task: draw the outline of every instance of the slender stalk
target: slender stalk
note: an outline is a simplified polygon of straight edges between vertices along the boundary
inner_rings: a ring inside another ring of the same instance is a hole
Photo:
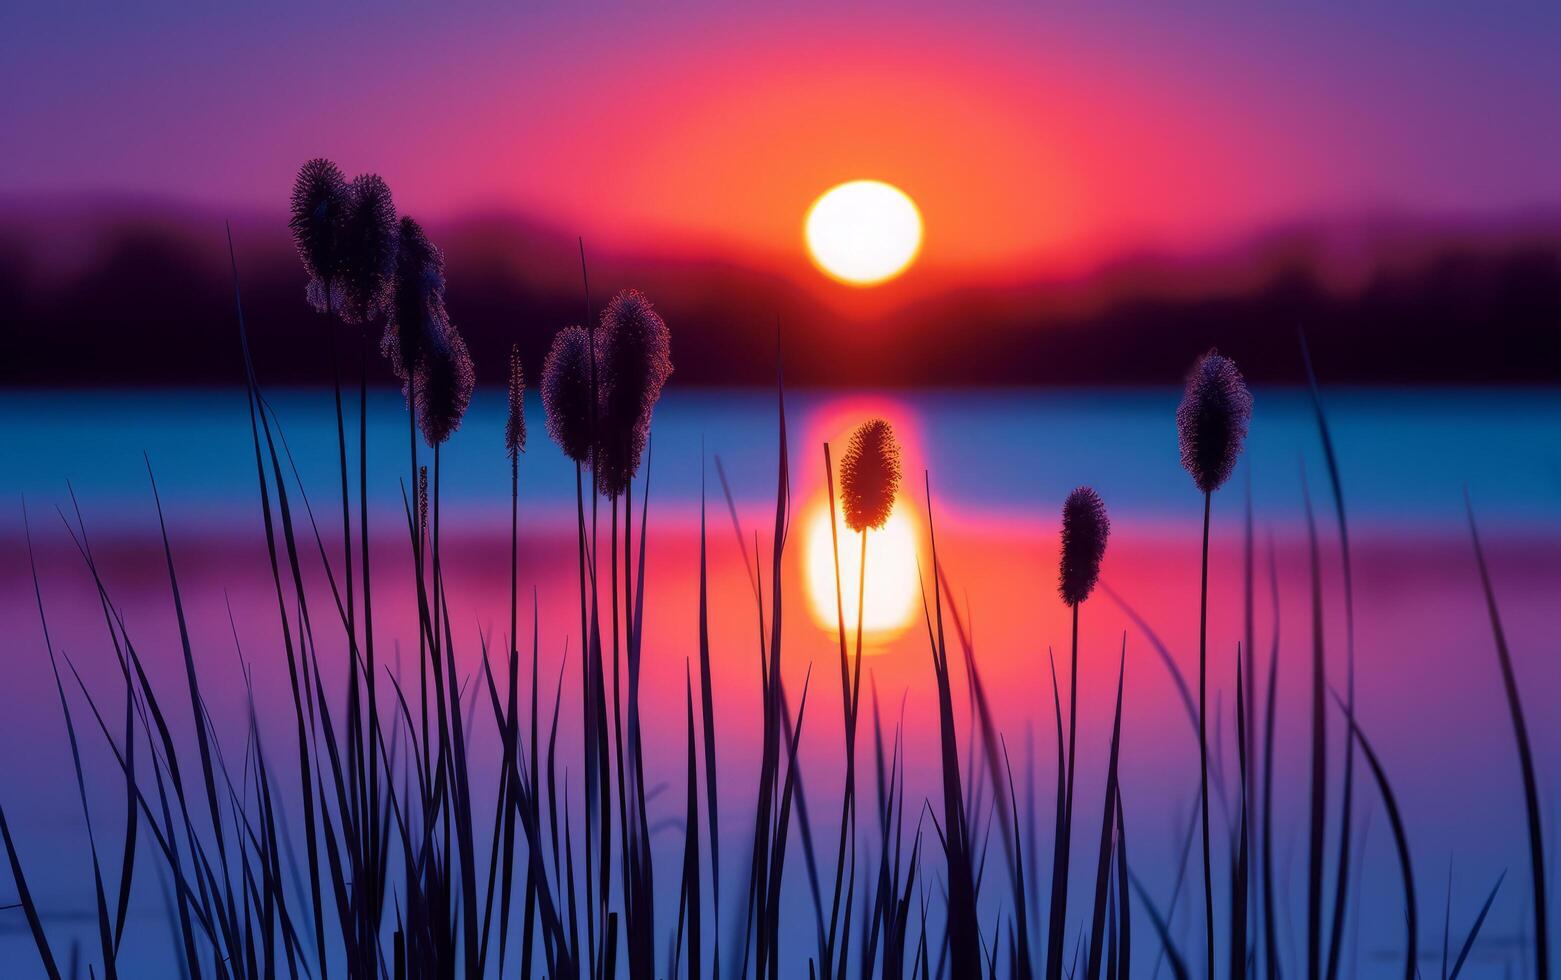
[[[1241,650],[1238,646],[1236,660],[1237,682],[1237,738],[1240,784],[1235,866],[1232,873],[1231,936],[1229,947],[1230,980],[1243,980],[1246,976],[1247,957],[1249,879],[1250,781],[1250,761],[1247,751],[1249,732],[1245,682],[1250,679],[1244,674]]]
[[[1256,781],[1258,777],[1256,736],[1260,714],[1256,688],[1257,684],[1255,633],[1255,552],[1251,464],[1244,468],[1243,602],[1244,612],[1244,635],[1243,657],[1244,685],[1242,689],[1248,716],[1243,746],[1249,766],[1243,784],[1243,797],[1250,811],[1245,840],[1249,855],[1255,863],[1258,844],[1259,815]],[[1258,888],[1250,888],[1247,911],[1254,930],[1261,929]],[[1255,930],[1253,940],[1254,950],[1259,942]]]
[[[1079,605],[1072,605],[1070,699],[1067,745],[1067,758],[1063,776],[1064,785],[1057,830],[1055,835],[1047,961],[1047,980],[1058,980],[1062,975],[1062,960],[1066,921],[1071,840],[1076,740],[1077,686],[1079,618]]]
[[[504,799],[514,795],[515,755],[518,749],[515,734],[518,730],[518,709],[517,676],[519,671],[517,630],[518,624],[518,452],[511,461],[510,623],[509,694],[503,768],[506,772],[501,785],[501,811],[504,815],[502,821],[496,820],[494,830],[496,843],[502,834],[504,854],[499,933],[498,974],[503,975],[506,955],[512,883],[513,853],[513,807],[508,804],[525,805],[517,800]],[[530,769],[532,781],[536,780],[537,722],[536,715],[537,693],[536,661],[534,657],[531,687],[531,745],[533,757]],[[484,945],[486,952],[486,922]],[[489,890],[493,887],[490,875]]]
[[[326,293],[325,328],[329,338],[333,375],[333,390],[338,444],[342,513],[343,553],[343,575],[349,643],[355,642],[355,608],[353,584],[353,551],[351,535],[350,502],[350,490],[339,360],[337,349],[336,332],[331,321],[330,283],[327,279],[325,286]]]
[[[426,639],[424,626],[428,617],[428,602],[424,571],[424,535],[427,529],[419,527],[413,537],[413,545],[417,600],[419,620],[419,661],[421,673],[426,673],[427,663],[424,657],[424,647]],[[416,439],[415,379],[409,382],[408,399],[408,436],[410,485],[415,488],[419,485],[418,457]],[[421,744],[423,768],[425,772],[432,772],[432,760],[429,753],[430,749],[428,703],[425,690],[421,700],[423,738]],[[431,815],[425,814],[425,822],[431,822]],[[419,522],[422,515],[416,515]]]
[[[1266,976],[1271,980],[1279,976],[1273,864],[1273,780],[1280,615],[1278,576],[1271,537],[1268,543],[1268,559],[1273,622],[1264,718],[1264,755],[1261,817],[1262,829],[1262,891]]]
[[[581,652],[582,740],[583,766],[587,776],[584,782],[584,793],[586,798],[585,843],[585,869],[587,950],[591,977],[597,977],[598,961],[596,940],[595,891],[595,850],[593,828],[595,821],[595,794],[594,765],[597,749],[595,738],[591,637],[588,620],[586,524],[585,524],[582,463],[575,462],[575,481],[577,512],[577,551],[581,629],[580,634]]]
[[[367,370],[369,341],[368,326],[360,332],[360,368],[359,457],[361,574],[363,601],[362,637],[364,657],[364,677],[369,709],[369,722],[366,735],[369,764],[369,795],[368,820],[377,822],[380,814],[380,781],[378,746],[379,721],[373,631],[367,468]],[[369,852],[370,932],[376,934],[382,917],[385,893],[384,857],[379,836],[371,827]],[[377,955],[378,943],[372,933],[368,938]],[[350,597],[350,582],[346,588]]]
[[[364,745],[359,732],[358,664],[359,660],[355,618],[355,596],[353,586],[353,551],[348,458],[344,422],[340,362],[336,332],[330,323],[330,294],[328,280],[326,286],[326,316],[333,375],[333,386],[340,479],[345,603],[345,624],[349,654],[347,666],[348,698],[346,732],[348,777],[353,789],[351,814],[341,814],[344,825],[348,823],[361,828],[367,800],[359,790],[364,787],[362,750]],[[356,947],[364,947],[364,896],[369,892],[366,888],[353,894],[353,911],[356,917]],[[366,857],[361,846],[367,839],[360,835],[350,842],[353,863],[361,869]]]
[[[708,583],[708,567],[706,549],[704,456],[701,451],[699,639],[701,674],[701,689],[705,759],[707,824],[710,844],[713,927],[712,980],[719,980],[721,921],[717,771],[715,744],[715,720],[710,661]]]
[[[1214,922],[1212,880],[1212,858],[1210,838],[1208,746],[1207,725],[1207,618],[1209,539],[1212,493],[1206,490],[1203,518],[1200,604],[1199,673],[1198,713],[1200,746],[1201,824],[1205,910],[1205,937],[1206,965],[1211,978],[1214,973]]]
[[[615,758],[621,843],[619,856],[622,893],[626,908],[630,898],[630,885],[628,867],[630,845],[627,806],[627,791],[622,712],[622,649],[620,645],[619,584],[617,557],[617,543],[619,539],[619,496],[615,494],[610,499],[611,514],[609,548],[612,662],[611,717]],[[606,900],[606,890],[604,886],[602,898]],[[634,962],[631,954],[630,963]]]
[[[839,542],[833,474],[829,445],[825,443],[823,447],[830,514],[831,543],[837,605],[837,618],[842,690],[843,719],[846,741],[845,747],[847,767],[843,791],[836,868],[827,939],[820,949],[822,976],[828,980],[835,976],[835,952],[848,837],[852,828],[851,814],[854,783],[854,737],[851,669],[848,657],[843,607],[843,593],[839,554]],[[857,643],[859,665],[860,650],[862,595],[865,591],[865,554],[866,528],[862,532],[863,551],[860,572]]]
[[[1303,474],[1302,484],[1308,530],[1312,607],[1313,652],[1312,661],[1312,724],[1307,909],[1307,953],[1308,977],[1318,977],[1322,968],[1321,953],[1321,926],[1327,783],[1325,694],[1326,688],[1324,653],[1322,596],[1317,538],[1312,509]]]
[[[859,574],[859,590],[855,646],[856,666],[859,671],[863,645],[863,637],[865,602],[865,574],[867,551],[867,529],[863,528],[861,535]]]

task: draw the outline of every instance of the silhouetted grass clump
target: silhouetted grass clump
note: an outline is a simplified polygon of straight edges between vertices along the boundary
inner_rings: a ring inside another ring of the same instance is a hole
[[[252,361],[235,256],[232,263],[256,483],[276,617],[268,652],[285,665],[291,718],[263,719],[250,699],[242,756],[227,759],[208,708],[168,527],[153,486],[184,681],[160,691],[100,570],[79,511],[66,525],[89,573],[122,688],[110,703],[55,645],[35,568],[34,594],[68,739],[92,868],[93,976],[118,977],[136,873],[150,861],[165,882],[178,975],[265,980],[278,976],[571,978],[653,980],[988,978],[1106,980],[1149,974],[1133,950],[1135,894],[1157,939],[1154,973],[1336,977],[1348,909],[1345,873],[1336,874],[1332,930],[1322,916],[1328,782],[1323,592],[1316,523],[1303,482],[1311,588],[1312,750],[1305,952],[1291,957],[1278,902],[1289,890],[1273,861],[1279,578],[1270,548],[1273,637],[1264,709],[1252,697],[1251,508],[1247,522],[1247,660],[1236,643],[1234,738],[1239,778],[1226,779],[1207,701],[1211,496],[1230,479],[1245,440],[1253,400],[1234,363],[1211,351],[1194,365],[1176,418],[1183,464],[1204,496],[1197,705],[1172,653],[1130,608],[1173,677],[1199,741],[1199,774],[1166,911],[1127,856],[1129,816],[1139,840],[1162,809],[1158,800],[1131,810],[1122,782],[1126,639],[1122,642],[1093,875],[1072,866],[1079,750],[1080,614],[1098,585],[1111,525],[1100,493],[1081,485],[1063,502],[1057,592],[1072,621],[1067,723],[1054,659],[1055,798],[1038,801],[1033,757],[1022,808],[1005,742],[985,696],[973,633],[939,554],[928,473],[922,599],[936,698],[935,757],[914,758],[901,724],[887,741],[873,685],[874,779],[858,779],[868,538],[891,520],[901,485],[901,449],[890,421],[875,417],[854,429],[836,475],[829,444],[823,445],[835,570],[844,762],[833,875],[809,814],[834,773],[805,772],[800,752],[811,679],[804,647],[786,630],[792,482],[784,387],[778,376],[776,482],[766,575],[759,534],[749,535],[716,461],[756,608],[759,711],[721,734],[759,740],[756,781],[718,764],[712,661],[736,655],[712,637],[702,481],[696,634],[686,648],[680,794],[648,782],[640,692],[647,622],[646,555],[652,414],[672,371],[669,327],[641,292],[622,290],[600,315],[556,333],[538,379],[548,435],[575,466],[579,623],[565,656],[579,676],[579,703],[565,707],[563,676],[543,677],[536,593],[527,666],[521,604],[520,472],[526,449],[525,370],[511,347],[504,441],[511,472],[510,610],[496,637],[452,621],[441,537],[441,456],[469,409],[476,377],[470,353],[446,310],[443,256],[414,219],[396,218],[388,187],[373,175],[348,182],[323,158],[299,171],[290,222],[315,308],[382,337],[382,349],[406,396],[407,467],[397,522],[410,545],[413,631],[399,640],[394,670],[377,663],[367,478],[367,356],[360,345],[358,516],[354,526],[344,407],[336,387],[342,550],[329,548]],[[1539,782],[1514,671],[1478,536],[1474,548],[1517,746],[1528,822],[1538,974],[1548,973],[1547,884]],[[1398,805],[1385,762],[1362,730],[1352,693],[1335,698],[1377,788],[1394,839],[1403,889],[1404,977],[1417,976],[1419,925],[1409,814]],[[108,832],[87,785],[77,724],[89,718],[114,758],[125,817],[117,866],[97,850]],[[49,978],[64,976],[51,924],[1,806],[0,828],[19,908]],[[1202,961],[1180,950],[1177,905],[1201,824],[1204,908]],[[1230,854],[1228,943],[1216,947],[1211,810],[1222,815]],[[855,649],[848,638],[839,521],[860,540]],[[1499,877],[1451,965],[1445,925],[1442,976],[1456,980],[1492,907]],[[682,847],[677,888],[655,886],[661,831]],[[734,881],[722,879],[720,822],[745,834]],[[1342,482],[1312,380],[1344,546]],[[909,777],[919,767],[938,781],[926,798],[906,800]],[[1049,868],[1036,842],[1045,813],[1055,814]],[[1350,853],[1348,802],[1335,850],[1342,870]],[[1068,913],[1075,885],[1092,896],[1087,916]],[[949,653],[946,615],[962,653],[963,679]],[[1261,823],[1261,861],[1251,861],[1249,827]],[[499,750],[471,752],[481,724]],[[1248,733],[1266,732],[1261,765]],[[246,686],[253,650],[239,650]],[[1050,603],[1045,572],[1033,592]]]

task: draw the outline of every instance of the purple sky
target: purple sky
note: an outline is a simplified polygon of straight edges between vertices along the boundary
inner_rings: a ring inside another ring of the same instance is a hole
[[[596,3],[540,12],[521,4],[321,8],[296,2],[233,6],[7,4],[0,14],[8,54],[0,63],[1,194],[107,191],[170,197],[229,208],[279,207],[297,165],[312,154],[336,156],[347,170],[384,172],[404,210],[433,217],[490,206],[512,207],[601,241],[675,248],[713,243],[777,255],[796,250],[800,216],[814,196],[837,181],[868,175],[897,182],[921,203],[928,222],[927,263],[998,270],[1041,257],[1059,264],[1133,245],[1199,246],[1285,221],[1382,211],[1503,218],[1561,204],[1561,7],[1551,4],[1310,4],[1282,9],[1236,4],[1121,7],[1022,3],[961,12],[951,5],[795,3],[773,11],[705,1],[623,12]]]

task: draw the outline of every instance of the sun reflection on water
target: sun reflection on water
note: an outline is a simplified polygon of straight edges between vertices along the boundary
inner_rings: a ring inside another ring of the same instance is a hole
[[[900,633],[913,623],[917,610],[918,527],[908,503],[902,497],[883,529],[868,532],[865,591],[861,591],[862,629],[867,638],[880,642]],[[835,631],[840,623],[841,603],[837,601],[835,565],[831,553],[831,530],[827,500],[821,496],[806,512],[805,579],[812,618],[824,629]],[[857,629],[859,592],[862,588],[862,538],[848,530],[838,513],[840,597],[848,640]]]

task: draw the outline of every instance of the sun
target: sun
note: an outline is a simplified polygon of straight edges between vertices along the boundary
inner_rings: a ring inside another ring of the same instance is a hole
[[[898,276],[914,261],[922,242],[922,220],[915,202],[899,188],[877,180],[855,180],[833,187],[816,200],[805,218],[804,231],[808,251],[817,265],[835,279],[854,286],[873,286]]]
[[[863,632],[879,642],[899,633],[914,622],[919,592],[917,577],[917,530],[905,501],[901,500],[883,528],[867,533],[867,573],[862,616]],[[822,499],[808,512],[804,555],[806,587],[813,621],[832,634],[837,630],[843,605],[845,628],[854,637],[858,621],[857,606],[861,577],[861,537],[846,528],[842,518],[839,524],[840,605],[837,598],[828,504]]]

